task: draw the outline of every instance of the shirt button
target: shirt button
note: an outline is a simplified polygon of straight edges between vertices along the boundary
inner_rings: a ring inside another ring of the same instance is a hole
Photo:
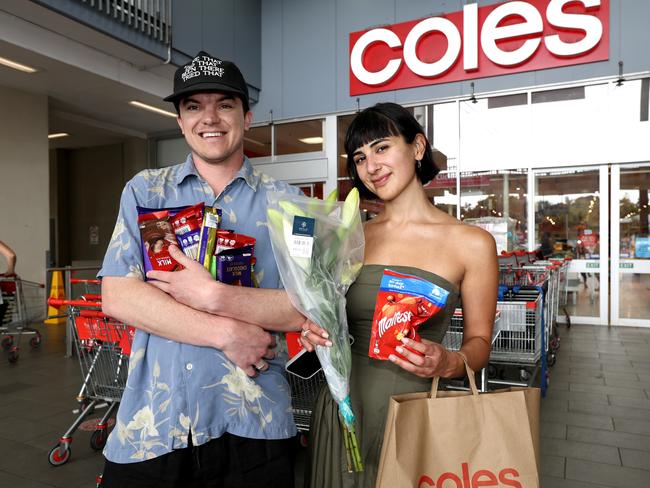
[[[193,364],[191,363],[187,363],[186,366],[186,370],[191,371],[193,368]]]

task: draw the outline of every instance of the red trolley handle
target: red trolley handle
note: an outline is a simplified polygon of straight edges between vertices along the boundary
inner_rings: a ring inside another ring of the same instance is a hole
[[[101,308],[101,303],[99,302],[79,300],[67,300],[63,299],[49,298],[48,301],[48,305],[55,307],[67,306],[84,307],[90,307]]]
[[[79,316],[87,318],[92,318],[109,319],[109,317],[102,312],[97,310],[85,310],[85,309],[79,311]]]
[[[88,284],[101,284],[101,281],[97,279],[83,279],[71,278],[70,281],[71,284],[83,284],[81,283]]]

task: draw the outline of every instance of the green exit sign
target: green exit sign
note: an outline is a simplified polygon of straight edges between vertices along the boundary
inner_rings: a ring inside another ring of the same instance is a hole
[[[587,264],[586,262],[586,267],[589,268],[594,268],[599,269],[599,263],[597,262],[588,262]]]
[[[619,268],[622,269],[633,269],[634,267],[634,263],[626,262],[622,263],[619,263]]]

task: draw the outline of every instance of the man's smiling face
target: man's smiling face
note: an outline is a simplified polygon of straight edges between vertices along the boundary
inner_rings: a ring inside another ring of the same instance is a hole
[[[243,144],[244,132],[249,129],[252,119],[252,112],[244,113],[241,99],[236,96],[225,93],[197,93],[188,96],[180,102],[179,109],[178,123],[193,154],[196,163],[217,164],[229,160],[233,157],[243,157]]]

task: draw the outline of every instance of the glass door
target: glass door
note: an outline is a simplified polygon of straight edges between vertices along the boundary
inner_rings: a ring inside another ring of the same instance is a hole
[[[611,166],[612,195],[611,218],[612,224],[612,325],[625,325],[650,327],[650,237],[649,226],[650,208],[649,200],[650,178],[650,163]]]
[[[534,241],[530,247],[539,250],[549,258],[571,258],[567,279],[567,298],[566,311],[570,316],[573,323],[608,325],[608,259],[609,251],[606,237],[608,233],[608,166],[537,170],[533,172],[534,209]],[[559,312],[558,320],[564,320],[563,313]]]

